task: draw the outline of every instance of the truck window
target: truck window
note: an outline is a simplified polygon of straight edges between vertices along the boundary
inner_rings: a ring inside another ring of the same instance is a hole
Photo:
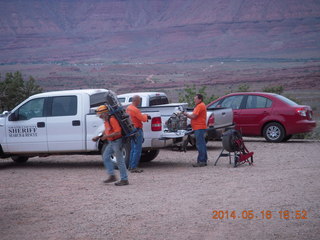
[[[28,120],[32,118],[39,117],[43,117],[43,114],[44,98],[37,98],[39,99],[34,99],[29,101],[20,107],[16,112],[17,120]]]
[[[169,102],[167,97],[165,96],[154,96],[156,97],[152,97],[151,96],[150,101],[149,105],[151,106],[156,105],[168,104]]]
[[[169,102],[168,98],[166,96],[162,96],[161,99],[161,104],[168,104]]]
[[[75,96],[60,96],[58,97],[53,97],[52,102],[52,116],[69,116],[76,115],[77,113],[77,97]]]
[[[99,92],[101,93],[97,93],[90,96],[90,108],[97,107],[101,105],[104,105],[106,102],[106,92]]]
[[[141,107],[142,103],[142,98],[140,96],[140,103],[138,107]],[[132,97],[129,98],[129,103],[132,103]]]
[[[118,99],[120,103],[124,103],[125,102],[125,98],[118,98]]]

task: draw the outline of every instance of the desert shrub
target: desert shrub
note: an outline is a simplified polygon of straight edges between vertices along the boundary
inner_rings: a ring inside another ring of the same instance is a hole
[[[264,92],[274,93],[282,95],[281,94],[283,93],[284,89],[285,88],[281,85],[276,85],[278,86],[271,86],[265,87],[261,90]]]
[[[250,86],[246,84],[242,84],[244,85],[240,85],[238,88],[238,92],[248,92],[250,88]]]

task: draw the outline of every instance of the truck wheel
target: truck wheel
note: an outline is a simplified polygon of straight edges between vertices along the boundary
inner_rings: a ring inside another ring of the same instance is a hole
[[[141,159],[140,157],[140,162],[149,162],[153,160],[158,156],[159,152],[159,150],[157,149],[155,150],[150,150],[142,152]]]
[[[223,148],[229,152],[233,152],[240,151],[238,144],[237,145],[236,140],[241,139],[242,137],[240,133],[236,130],[232,129],[230,129],[223,134],[222,141]],[[235,155],[235,167],[236,165],[236,160],[237,160]]]
[[[23,163],[27,162],[27,161],[29,158],[25,156],[12,156],[11,158],[14,162],[19,163]]]
[[[277,143],[282,141],[285,137],[285,131],[284,127],[280,124],[276,122],[271,122],[265,126],[263,131],[263,135],[268,142],[275,142]]]
[[[125,161],[125,163],[128,169],[129,165],[130,154],[131,146],[130,141],[125,141],[127,142],[123,143],[122,154],[123,152],[123,157]],[[111,158],[111,159],[115,166],[115,168],[119,168],[117,166],[116,157],[112,155]],[[104,143],[101,150],[101,155],[103,155],[105,149],[108,144],[106,143]]]

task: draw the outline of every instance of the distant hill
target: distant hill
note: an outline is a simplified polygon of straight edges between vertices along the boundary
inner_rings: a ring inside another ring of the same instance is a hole
[[[51,62],[55,61],[101,63],[112,62],[166,62],[196,60],[215,58],[314,58],[320,57],[320,1],[314,0],[199,0],[112,0],[105,1],[97,0],[30,0],[26,1],[14,0],[0,0],[0,64],[10,63]]]

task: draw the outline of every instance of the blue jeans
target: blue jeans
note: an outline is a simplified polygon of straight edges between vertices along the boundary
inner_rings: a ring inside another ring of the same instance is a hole
[[[113,153],[116,158],[118,167],[120,172],[120,176],[121,180],[128,180],[127,171],[125,163],[122,152],[122,137],[118,139],[113,141],[109,141],[107,146],[103,154],[103,161],[109,175],[115,175],[114,172],[114,164],[111,160],[111,156]]]
[[[142,129],[137,129],[137,133],[136,137],[131,139],[131,150],[130,155],[129,168],[132,169],[137,168],[139,164],[141,156],[143,139],[143,133]]]
[[[198,129],[200,130],[195,130],[194,132],[196,140],[196,145],[198,152],[197,162],[200,163],[207,163],[207,158],[208,160],[207,153],[207,149],[205,139],[205,135],[204,137],[206,130],[204,129]]]

